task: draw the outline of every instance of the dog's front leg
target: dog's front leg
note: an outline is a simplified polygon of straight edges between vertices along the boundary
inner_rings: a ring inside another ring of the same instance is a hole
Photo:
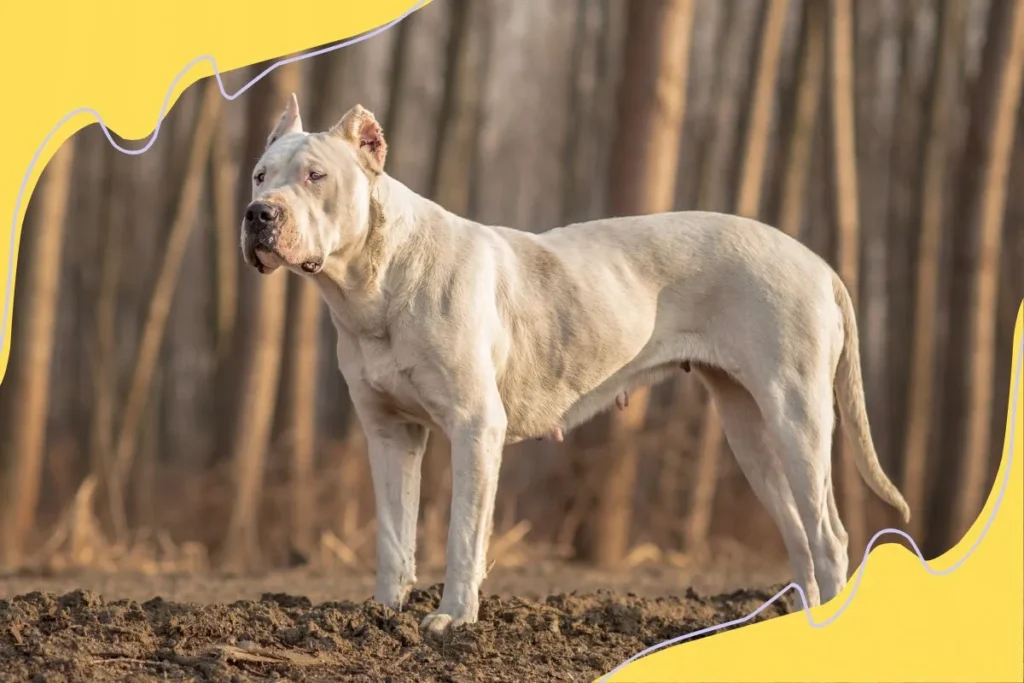
[[[377,566],[375,600],[396,609],[400,609],[416,581],[415,556],[417,521],[420,496],[421,465],[429,430],[417,424],[388,420],[374,419],[368,426],[366,433],[377,515]]]
[[[485,576],[488,541],[492,528],[496,492],[506,425],[504,412],[500,407],[473,421],[457,425],[451,430],[452,456],[452,503],[447,545],[445,583],[439,608],[424,618],[421,627],[429,632],[440,633],[448,628],[477,621],[479,606],[479,588]]]

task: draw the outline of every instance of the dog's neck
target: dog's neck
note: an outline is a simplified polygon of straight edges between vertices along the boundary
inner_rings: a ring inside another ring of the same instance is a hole
[[[350,334],[384,339],[387,335],[389,305],[394,297],[404,295],[406,282],[417,277],[425,266],[416,256],[416,244],[432,221],[446,213],[442,207],[416,193],[387,174],[381,173],[372,183],[368,224],[360,241],[344,247],[326,259],[322,271],[313,277],[320,289],[336,325],[343,325]]]

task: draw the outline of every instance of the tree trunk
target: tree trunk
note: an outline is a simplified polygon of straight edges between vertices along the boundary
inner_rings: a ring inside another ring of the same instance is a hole
[[[886,279],[889,285],[887,306],[889,311],[888,351],[891,355],[887,385],[890,397],[889,438],[884,446],[875,438],[877,449],[901,454],[893,475],[901,468],[905,444],[907,413],[906,397],[910,374],[909,370],[912,337],[914,272],[916,264],[913,255],[916,249],[915,231],[906,230],[905,226],[920,224],[921,164],[927,127],[927,87],[921,84],[928,79],[916,53],[930,54],[928,32],[921,30],[923,23],[918,15],[932,11],[932,5],[916,0],[901,5],[899,76],[897,82],[897,99],[891,127],[900,133],[893,136],[888,155],[890,171],[886,220],[889,236],[887,248],[888,271]],[[912,507],[912,519],[923,512]]]
[[[779,228],[792,237],[799,239],[803,230],[806,201],[807,179],[811,161],[811,154],[821,101],[825,61],[825,5],[821,2],[810,0],[804,4],[804,27],[798,60],[800,65],[796,94],[795,117],[786,155],[786,163],[783,175],[782,198],[778,222]]]
[[[311,552],[314,536],[315,510],[314,475],[317,435],[316,429],[320,323],[323,307],[319,289],[309,279],[296,277],[289,272],[290,285],[289,328],[291,335],[288,351],[290,355],[287,394],[289,398],[287,406],[291,452],[291,528],[293,549],[305,554]]]
[[[445,70],[449,49],[450,18],[456,3],[431,3],[404,20],[399,26],[402,30],[396,38],[396,47],[392,65],[392,87],[388,109],[388,119],[384,131],[388,143],[387,172],[418,194],[428,194],[431,190],[430,184],[436,146],[423,143],[434,139],[439,129],[439,118],[446,88]]]
[[[308,107],[308,117],[304,114],[303,119],[305,127],[312,131],[325,131],[335,124],[354,103],[345,100],[349,85],[345,78],[347,70],[347,53],[349,48],[342,48],[312,59],[311,63],[310,84],[311,95]]]
[[[1002,94],[1001,87],[1012,41],[1016,2],[994,1],[989,7],[979,71],[966,96],[969,108],[967,127],[957,177],[957,200],[952,225],[947,237],[950,243],[949,274],[944,294],[948,301],[947,338],[937,349],[937,366],[942,369],[942,390],[936,392],[937,412],[943,416],[939,441],[948,445],[941,453],[940,470],[956,472],[956,477],[939,477],[933,485],[932,499],[954,501],[946,505],[934,505],[928,513],[930,534],[924,539],[926,556],[937,555],[953,545],[967,527],[960,524],[960,508],[966,483],[966,445],[974,365],[963,360],[974,351],[968,322],[973,316],[973,302],[979,270],[981,219],[986,192],[986,175],[996,153],[993,144]]]
[[[45,178],[40,187],[38,220],[28,227],[35,233],[27,242],[30,247],[20,260],[24,278],[25,296],[20,299],[20,305],[27,315],[21,316],[15,339],[21,348],[22,358],[12,374],[18,397],[12,402],[11,434],[6,492],[2,502],[3,524],[0,528],[0,565],[11,568],[20,560],[26,540],[34,527],[45,451],[51,363],[56,327],[56,316],[62,268],[63,241],[76,140],[72,137],[63,143],[44,170]]]
[[[239,164],[232,157],[229,145],[227,124],[222,120],[215,134],[211,159],[210,176],[213,180],[214,240],[216,271],[216,359],[218,364],[233,347],[235,327],[237,319],[238,275],[239,252],[238,248],[239,230],[238,210],[234,203]]]
[[[1006,54],[996,84],[998,94],[988,144],[989,151],[981,186],[978,244],[978,257],[975,268],[968,328],[971,332],[969,350],[966,356],[967,374],[970,379],[964,461],[965,467],[956,507],[954,538],[964,534],[974,522],[981,509],[986,494],[993,399],[994,342],[1002,233],[1007,191],[1007,182],[1024,70],[1024,2],[1017,1],[1014,5],[1011,21],[1005,30],[1010,32]]]
[[[235,495],[221,560],[224,567],[237,570],[250,569],[262,562],[258,536],[258,508],[261,496],[265,461],[272,427],[282,361],[289,273],[280,272],[266,276],[261,276],[253,282],[255,307],[248,322],[251,326],[246,335],[250,341],[243,360],[242,383],[232,450],[232,456]],[[259,93],[265,102],[251,102],[246,149],[247,159],[257,159],[264,151],[260,142],[274,124],[273,116],[267,116],[282,107],[291,93],[298,92],[301,79],[300,63],[292,63],[277,69],[270,77],[270,85]],[[240,173],[240,195],[243,176],[248,181],[248,170],[244,176]]]
[[[736,204],[736,212],[744,217],[757,218],[759,214],[774,103],[779,58],[786,21],[788,0],[773,0],[768,3],[766,15],[762,28],[761,46],[751,112],[746,137],[746,151]],[[686,523],[684,538],[686,551],[699,554],[706,549],[715,492],[718,481],[719,461],[723,436],[719,413],[713,401],[708,401],[698,454],[692,504]]]
[[[129,160],[108,146],[104,151],[107,159],[106,176],[101,199],[103,203],[99,226],[102,236],[100,263],[100,280],[95,303],[95,387],[90,424],[90,471],[97,479],[96,498],[106,500],[111,523],[115,512],[110,495],[115,414],[115,406],[118,400],[117,345],[117,319],[119,282],[121,270],[123,227],[126,222],[127,209],[117,195],[129,180],[122,164]]]
[[[596,163],[601,151],[594,141],[600,139],[600,118],[602,87],[600,69],[606,23],[605,3],[600,0],[577,0],[577,23],[574,35],[571,67],[572,79],[569,86],[568,111],[575,125],[570,129],[563,160],[563,169],[565,192],[561,222],[565,224],[595,218],[589,209],[593,203],[590,196],[593,184]]]
[[[859,297],[860,236],[858,187],[853,98],[854,76],[853,47],[853,15],[852,0],[833,0],[831,65],[832,69],[832,113],[837,211],[837,270],[847,287],[855,307]],[[844,518],[854,556],[858,556],[867,541],[865,513],[865,492],[857,470],[853,452],[840,437],[837,444],[841,465],[841,496]]]
[[[751,46],[747,44],[737,45],[731,41],[753,40],[759,13],[760,2],[750,3],[748,11],[734,18],[733,4],[718,0],[697,0],[694,10],[694,25],[701,28],[693,34],[688,80],[687,109],[682,137],[679,164],[683,171],[677,174],[676,206],[682,209],[701,208],[702,177],[707,176],[708,157],[714,157],[711,151],[721,143],[715,133],[719,114],[723,104],[736,105],[734,97],[723,97],[723,91],[730,90],[730,81],[737,65],[745,73],[752,67]],[[747,29],[735,27],[736,20],[745,15],[751,27]],[[730,50],[725,49],[726,40],[730,43]]]
[[[954,107],[963,33],[964,5],[960,2],[947,2],[939,5],[941,20],[941,35],[936,55],[936,64],[932,79],[928,137],[922,165],[921,217],[918,241],[916,294],[908,405],[907,433],[904,451],[902,486],[904,495],[912,514],[909,533],[920,540],[924,531],[926,500],[927,451],[930,445],[935,375],[935,346],[941,240],[943,217],[948,206],[947,179],[949,140],[953,134],[950,118]]]
[[[760,215],[762,191],[764,186],[764,170],[767,158],[775,100],[779,60],[787,18],[788,0],[772,0],[768,5],[762,29],[760,52],[751,113],[746,134],[746,154],[736,202],[736,211],[739,215],[756,218]]]
[[[611,215],[655,213],[671,210],[674,205],[680,138],[685,114],[686,86],[694,8],[692,0],[651,0],[629,4],[624,73],[619,93],[619,117],[612,149],[609,207]],[[597,507],[582,526],[576,540],[577,557],[605,567],[621,561],[628,547],[640,446],[636,438],[645,416],[649,390],[643,388],[630,396],[630,408],[625,412],[611,416],[609,445],[610,449],[603,475],[597,485]]]
[[[158,524],[157,511],[159,507],[157,499],[158,492],[157,473],[162,434],[162,424],[165,414],[158,401],[153,401],[146,410],[139,428],[139,435],[135,465],[128,478],[132,499],[129,507],[132,511],[132,519],[135,530],[145,530],[154,531]],[[152,380],[152,392],[154,397],[161,397],[166,374],[163,364],[157,367]]]
[[[211,455],[211,445],[205,436],[216,422],[211,418],[209,389],[213,381],[213,361],[217,340],[214,305],[215,297],[216,250],[210,247],[214,236],[212,201],[215,187],[213,178],[208,175],[219,115],[214,117],[208,150],[198,168],[200,183],[194,221],[176,277],[164,335],[156,363],[157,372],[161,374],[159,390],[155,385],[150,389],[145,411],[157,410],[161,414],[151,422],[144,416],[141,422],[154,424],[157,432],[149,441],[153,446],[146,455],[155,464],[167,457],[174,459],[176,471],[202,471]],[[204,83],[200,83],[184,93],[162,133],[174,133],[164,142],[168,158],[160,178],[149,190],[167,208],[157,215],[165,217],[156,244],[163,246],[167,230],[176,214],[179,195],[187,180],[189,156],[202,107]],[[133,459],[134,467],[141,467],[146,447],[140,445]],[[146,491],[128,483],[129,499],[146,495]],[[144,500],[126,505],[130,511],[153,502]],[[164,254],[157,247],[155,263],[159,264]],[[131,525],[138,524],[137,519],[130,513]]]
[[[462,216],[469,212],[469,197],[474,157],[479,133],[481,98],[481,71],[486,47],[481,38],[481,26],[484,19],[485,4],[468,0],[455,0],[452,7],[444,93],[440,111],[434,150],[429,196],[447,209]]]
[[[260,564],[261,554],[259,549],[257,521],[264,467],[277,393],[284,333],[286,292],[289,280],[286,273],[268,276],[260,288],[260,307],[252,334],[252,348],[246,359],[241,391],[242,401],[233,451],[235,499],[229,523],[223,565],[232,570],[250,569]]]
[[[117,441],[110,492],[114,503],[114,526],[117,539],[123,541],[128,530],[124,505],[125,489],[150,391],[150,386],[166,328],[166,324],[188,241],[196,222],[211,144],[222,101],[216,82],[210,81],[204,88],[201,110],[193,136],[186,173],[174,219],[163,251],[164,256],[152,294],[127,397],[122,412],[122,422]]]
[[[575,8],[574,2],[510,2],[470,0],[471,8],[479,6],[489,16],[480,32],[470,35],[483,44],[484,67],[479,87],[481,94],[481,123],[474,163],[470,215],[475,220],[488,224],[506,225],[532,232],[548,229],[560,224],[566,195],[562,162],[569,135],[570,123],[566,105],[572,75],[570,71]]]
[[[677,173],[678,143],[685,115],[687,76],[693,13],[693,0],[654,0],[646,3],[634,3],[629,6],[624,70],[619,95],[619,115],[612,150],[612,176],[609,185],[609,211],[613,216],[670,211],[674,203],[675,181]]]
[[[857,74],[854,93],[856,126],[872,133],[857,137],[858,169],[861,202],[860,221],[862,227],[861,304],[859,319],[863,384],[865,388],[865,401],[875,444],[883,468],[895,477],[900,454],[889,447],[891,430],[891,395],[887,382],[892,371],[890,293],[888,254],[892,237],[887,220],[891,166],[889,156],[895,129],[893,115],[898,97],[899,11],[896,4],[904,0],[880,0],[856,5],[854,63]]]
[[[360,513],[364,495],[371,487],[366,448],[366,438],[358,418],[353,411],[348,427],[348,432],[343,442],[335,445],[335,449],[341,451],[335,459],[339,465],[337,520],[335,528],[340,539],[347,541],[357,532],[361,520]]]

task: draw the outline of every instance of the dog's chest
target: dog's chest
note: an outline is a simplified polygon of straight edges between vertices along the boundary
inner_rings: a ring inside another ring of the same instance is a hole
[[[413,360],[403,356],[400,348],[396,348],[391,342],[383,340],[360,340],[358,347],[358,359],[359,373],[363,381],[386,404],[397,413],[418,421],[430,421],[431,417],[420,391],[413,380]]]

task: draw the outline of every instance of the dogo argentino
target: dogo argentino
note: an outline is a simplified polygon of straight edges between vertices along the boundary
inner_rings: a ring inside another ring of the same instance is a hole
[[[416,580],[415,553],[421,462],[429,429],[440,429],[451,439],[453,488],[443,596],[438,609],[424,618],[421,627],[433,633],[476,621],[503,446],[543,435],[556,438],[615,403],[625,409],[629,390],[692,367],[714,396],[729,444],[755,492],[781,532],[795,576],[812,606],[833,598],[846,584],[848,537],[836,509],[830,462],[834,396],[861,475],[875,493],[909,519],[908,506],[878,464],[865,411],[856,322],[848,290],[828,264],[801,243],[762,223],[732,215],[694,211],[593,220],[537,234],[470,221],[413,192],[383,170],[388,146],[373,114],[356,104],[326,133],[304,133],[296,98],[292,95],[252,173],[252,195],[240,231],[244,260],[266,275],[283,266],[311,279],[322,293],[338,335],[336,356],[368,443],[378,522],[376,600],[399,610]]]

